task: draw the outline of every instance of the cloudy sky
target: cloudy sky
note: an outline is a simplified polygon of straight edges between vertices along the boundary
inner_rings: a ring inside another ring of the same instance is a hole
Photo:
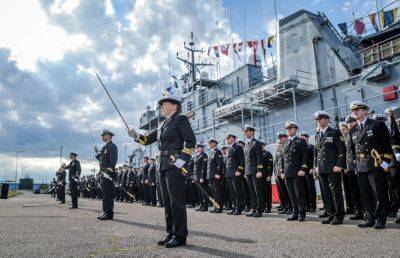
[[[124,127],[92,72],[92,68],[97,69],[130,125],[137,128],[140,115],[148,104],[153,106],[168,82],[168,74],[180,75],[186,69],[175,58],[175,52],[183,52],[183,42],[187,41],[191,31],[195,32],[195,43],[205,49],[219,42],[228,43],[232,40],[264,38],[275,33],[273,0],[135,0],[1,0],[0,6],[0,179],[15,179],[16,152],[21,150],[18,168],[19,176],[29,174],[39,183],[52,177],[59,163],[59,149],[62,144],[65,162],[70,151],[78,152],[85,174],[89,173],[94,164],[91,138],[84,117],[88,118],[97,145],[101,147],[100,134],[104,127],[116,132],[115,140],[120,150],[120,162],[124,161],[124,145],[130,153],[136,146],[124,133]],[[291,0],[277,0],[278,17],[284,17],[300,9],[325,12],[333,24],[353,20],[353,10],[355,18],[376,10],[375,1]],[[233,69],[232,58],[224,57],[221,61],[221,75]],[[391,1],[379,0],[380,7]]]

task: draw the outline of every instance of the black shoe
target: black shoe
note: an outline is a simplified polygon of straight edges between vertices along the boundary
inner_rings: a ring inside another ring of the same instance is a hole
[[[265,213],[271,213],[271,209],[267,208],[266,208],[264,212]]]
[[[285,209],[284,209],[280,211],[279,210],[278,214],[287,214],[285,213],[289,210]]]
[[[169,237],[167,237],[163,240],[158,241],[158,243],[157,244],[161,246],[163,246],[167,243],[173,238],[171,237],[167,236]]]
[[[72,206],[70,206],[69,209],[76,209],[78,207]]]
[[[195,206],[191,204],[190,204],[185,207],[189,208],[194,208]]]
[[[256,212],[254,211],[256,210],[252,210],[251,212],[246,214],[247,217],[253,217]]]
[[[106,214],[104,213],[103,213],[97,217],[97,219],[101,219],[101,217],[102,217]]]
[[[377,220],[375,226],[374,224],[374,229],[383,229],[385,228],[385,224],[387,224],[383,221]]]
[[[357,214],[354,216],[348,218],[351,220],[363,220],[364,218],[363,214]]]
[[[337,218],[336,217],[329,223],[332,225],[338,225],[343,224],[343,219]]]
[[[244,212],[249,212],[252,211],[248,208],[246,208],[245,207]]]
[[[298,221],[303,222],[301,221],[305,221],[305,215],[300,215],[298,219]]]
[[[397,212],[392,211],[388,213],[387,217],[392,218],[396,218],[397,216]]]
[[[395,223],[400,224],[400,218],[398,218],[395,222]]]
[[[208,211],[208,207],[201,207],[199,211],[201,212],[205,212]]]
[[[292,215],[293,213],[292,209],[288,209],[285,214],[288,215]]]
[[[65,200],[64,202],[62,201],[58,203],[61,204],[65,204]]]
[[[256,212],[252,217],[256,218],[257,217],[262,217],[262,213],[260,212]]]
[[[223,211],[223,210],[221,207],[220,209],[216,209],[212,212],[217,213],[222,213]]]
[[[180,246],[182,246],[186,245],[186,241],[178,240],[174,238],[172,239],[168,242],[165,245],[166,248],[172,248]]]
[[[334,220],[334,216],[329,216],[326,220],[322,220],[321,223],[322,224],[329,224]]]
[[[375,222],[370,220],[364,223],[359,224],[358,227],[363,228],[374,227],[375,223]]]
[[[325,211],[324,213],[319,215],[318,217],[320,218],[324,218],[329,217],[329,214]]]
[[[316,212],[316,208],[310,208],[309,211],[311,213],[315,213]]]
[[[113,215],[105,214],[101,217],[100,216],[100,220],[113,220]]]
[[[232,210],[226,213],[229,215],[232,215],[236,212],[234,210]]]
[[[235,215],[240,215],[243,213],[241,211],[237,210],[232,214]]]
[[[213,209],[213,210],[208,211],[211,213],[215,213],[217,209]]]
[[[287,218],[287,221],[297,221],[299,218],[298,214],[294,213],[292,216],[292,217]]]

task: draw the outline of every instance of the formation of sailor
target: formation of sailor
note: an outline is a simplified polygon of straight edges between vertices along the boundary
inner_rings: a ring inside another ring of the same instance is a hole
[[[195,211],[208,211],[212,204],[210,197],[215,201],[213,213],[223,213],[225,209],[228,215],[242,215],[245,211],[247,217],[257,218],[272,211],[272,181],[275,181],[280,204],[277,208],[278,213],[288,215],[287,221],[305,221],[307,212],[315,213],[317,209],[316,179],[320,187],[324,213],[320,215],[322,224],[338,225],[343,224],[346,214],[353,214],[348,219],[361,221],[359,227],[380,229],[384,228],[388,217],[396,218],[400,203],[400,133],[396,119],[393,113],[394,108],[386,110],[386,115],[376,114],[370,117],[368,104],[360,101],[353,102],[350,107],[352,114],[339,123],[337,129],[330,124],[330,114],[320,110],[314,114],[317,127],[314,140],[315,146],[309,143],[310,135],[305,132],[298,133],[299,126],[294,122],[289,121],[285,123],[285,132],[278,133],[274,156],[266,150],[267,144],[255,138],[256,128],[248,124],[242,129],[247,142],[238,141],[238,136],[230,132],[226,134],[225,141],[227,145],[219,147],[218,141],[212,138],[208,140],[207,152],[204,143],[196,143],[194,134],[187,117],[180,114],[180,100],[169,94],[159,101],[166,119],[157,130],[147,135],[138,134],[135,130],[128,130],[128,134],[141,144],[146,145],[158,142],[159,151],[157,158],[144,157],[141,167],[123,165],[116,169],[118,150],[112,142],[113,133],[107,130],[103,131],[102,138],[105,144],[100,152],[96,149],[101,169],[96,176],[85,176],[79,179],[81,171],[76,152],[70,154],[71,161],[68,166],[64,165],[60,168],[53,183],[59,203],[65,203],[66,168],[68,169],[72,204],[72,208],[78,207],[77,199],[79,194],[85,198],[103,198],[103,215],[98,218],[102,220],[113,219],[114,200],[122,202],[140,202],[144,205],[164,207],[167,233],[166,238],[157,243],[168,248],[185,245],[188,233],[186,207],[197,207]]]

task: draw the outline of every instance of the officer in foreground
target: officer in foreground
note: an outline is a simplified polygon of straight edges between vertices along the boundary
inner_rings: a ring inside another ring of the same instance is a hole
[[[77,154],[73,152],[70,153],[70,158],[71,160],[68,166],[64,166],[64,169],[68,169],[69,171],[69,184],[71,196],[71,200],[72,204],[70,208],[71,209],[79,208],[78,207],[78,198],[79,194],[78,187],[79,178],[81,173],[81,168],[79,160],[75,159],[77,158]]]
[[[168,248],[186,245],[186,239],[188,234],[187,223],[187,217],[184,187],[185,189],[185,177],[181,172],[187,171],[186,164],[190,159],[196,143],[196,138],[187,117],[180,114],[181,110],[181,100],[179,96],[169,88],[163,95],[163,97],[158,103],[161,107],[163,114],[166,118],[159,128],[148,135],[140,135],[135,130],[131,129],[127,131],[129,135],[135,139],[135,141],[143,145],[149,145],[157,141],[160,153],[159,161],[160,181],[165,210],[166,227],[167,235],[165,239],[158,242],[158,245],[163,245]]]

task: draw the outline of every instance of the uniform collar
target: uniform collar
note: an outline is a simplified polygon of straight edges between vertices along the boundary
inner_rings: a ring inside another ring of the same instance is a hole
[[[358,122],[357,122],[359,126],[363,125],[364,126],[368,118],[368,116],[367,116],[362,120],[364,121]]]

